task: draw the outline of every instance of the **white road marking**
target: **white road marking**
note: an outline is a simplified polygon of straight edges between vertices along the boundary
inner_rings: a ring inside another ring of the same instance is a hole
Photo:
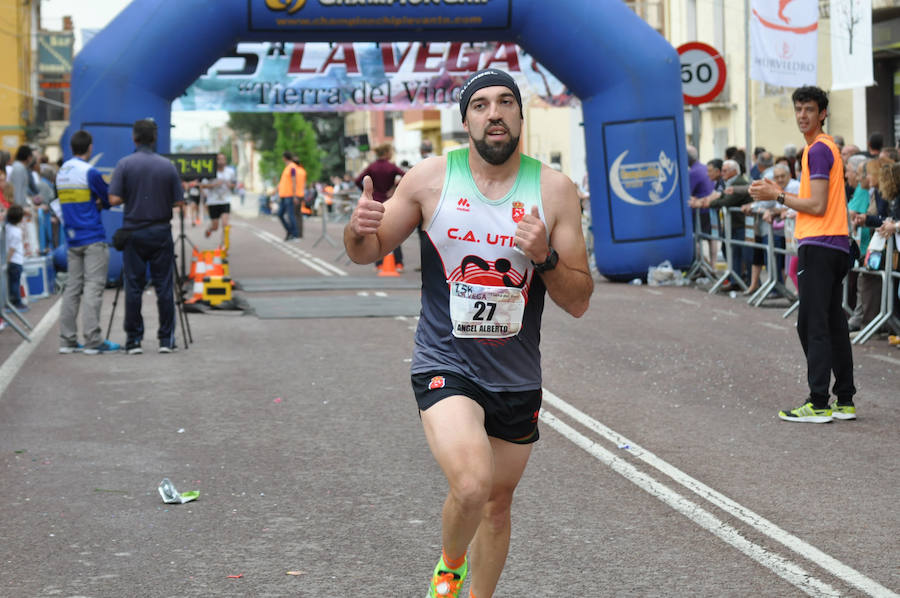
[[[0,367],[0,396],[2,396],[25,362],[41,342],[57,320],[61,309],[62,298],[56,301],[29,335],[31,342],[23,341]]]
[[[767,327],[776,330],[783,331],[787,329],[786,327],[775,324],[768,322],[760,322],[759,325]]]
[[[838,590],[815,578],[801,567],[766,549],[744,538],[738,530],[726,524],[696,503],[686,499],[649,475],[640,471],[622,458],[611,453],[558,419],[542,408],[540,418],[566,438],[628,480],[688,518],[695,523],[775,573],[810,596],[823,597],[837,597],[841,595]]]
[[[656,295],[663,295],[663,292],[657,290],[651,289],[647,288],[649,289],[646,289],[647,292]]]
[[[325,276],[348,276],[347,272],[332,264],[282,240],[277,236],[269,232],[245,223],[240,223],[240,226],[248,229],[259,238],[312,269]]]
[[[625,437],[617,433],[558,397],[544,388],[543,401],[559,410],[616,446],[629,445],[629,454],[651,466],[704,499],[805,558],[817,564],[845,582],[872,596],[900,598],[894,592],[784,530],[757,514],[681,471]],[[621,460],[566,425],[556,426],[558,420],[554,417],[551,426],[578,445],[615,470],[740,550],[766,566],[810,595],[821,596],[840,595],[834,589],[803,573],[796,582],[791,580],[803,570],[778,556],[753,545],[743,547],[743,537],[740,541],[730,538],[730,532],[723,531],[724,526],[719,521],[715,531],[706,526],[717,519],[700,521],[691,516],[690,509],[686,512],[645,487],[649,482],[638,483],[623,472],[626,468],[620,468]],[[655,485],[659,483],[647,476]],[[679,500],[685,500],[676,494]]]
[[[711,310],[718,314],[733,317],[737,316],[738,315],[734,312],[730,310],[724,310],[716,308],[715,308]]]
[[[695,306],[700,306],[701,304],[700,302],[684,298],[677,298],[676,301]]]
[[[900,359],[890,357],[882,355],[866,355],[869,357],[883,361],[889,363],[896,365],[900,365]]]

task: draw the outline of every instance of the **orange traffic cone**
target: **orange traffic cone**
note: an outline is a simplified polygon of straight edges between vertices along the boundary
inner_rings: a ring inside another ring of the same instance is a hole
[[[212,268],[208,269],[205,276],[225,276],[225,272],[224,267],[222,253],[221,249],[216,248],[212,253],[213,257],[212,264]]]
[[[387,277],[396,277],[400,276],[396,268],[396,262],[393,253],[390,253],[384,257],[381,269],[378,274],[378,276]]]
[[[204,286],[203,279],[206,275],[206,262],[198,259],[194,273],[192,291],[192,295],[190,299],[186,300],[184,304],[191,304],[199,302],[203,300],[203,294]]]
[[[201,255],[195,246],[192,251],[192,258],[190,272],[187,278],[192,280],[195,279],[197,265],[201,260]]]

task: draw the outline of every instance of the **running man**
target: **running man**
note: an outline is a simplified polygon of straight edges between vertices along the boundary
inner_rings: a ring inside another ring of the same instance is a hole
[[[371,178],[364,178],[363,192],[343,235],[348,254],[355,263],[370,264],[395,249],[421,222],[422,306],[411,369],[412,383],[429,448],[448,479],[449,489],[442,511],[442,554],[434,570],[427,596],[431,598],[459,597],[471,561],[472,576],[469,597],[491,598],[506,560],[510,536],[512,498],[538,436],[538,416],[541,405],[540,330],[545,290],[554,302],[577,318],[586,313],[593,288],[581,227],[577,188],[567,177],[518,151],[523,118],[520,93],[514,79],[498,69],[486,69],[471,75],[462,88],[460,103],[463,125],[469,136],[468,147],[420,162],[402,178],[392,198],[382,204],[374,200]]]
[[[748,192],[757,201],[776,201],[782,205],[797,211],[795,237],[798,241],[798,290],[800,299],[797,330],[807,362],[809,397],[800,407],[780,411],[778,417],[788,422],[827,423],[835,419],[855,419],[853,362],[848,323],[842,307],[843,280],[851,267],[849,230],[842,161],[840,151],[832,138],[823,132],[824,122],[827,117],[828,97],[822,89],[811,85],[794,90],[792,97],[797,124],[808,145],[802,157],[800,188],[797,194],[788,193],[771,180],[763,179],[752,184]],[[835,380],[833,390],[837,400],[830,406],[829,382],[833,371]]]
[[[217,164],[216,178],[199,186],[207,190],[206,202],[210,221],[209,225],[205,232],[207,238],[218,229],[221,218],[223,229],[229,225],[230,205],[230,195],[236,186],[236,175],[234,169],[227,165],[226,157],[223,153],[219,153],[216,158]]]

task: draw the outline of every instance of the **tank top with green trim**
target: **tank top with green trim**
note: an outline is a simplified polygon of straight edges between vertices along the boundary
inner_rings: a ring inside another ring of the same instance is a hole
[[[422,310],[417,328],[411,370],[413,374],[446,371],[462,375],[486,389],[497,392],[530,390],[541,387],[540,350],[540,327],[546,289],[531,262],[514,244],[517,222],[536,205],[543,220],[540,182],[541,162],[521,154],[517,178],[508,193],[498,200],[489,200],[478,190],[469,167],[469,148],[448,152],[446,173],[440,199],[429,222],[424,223],[420,235],[422,274]]]

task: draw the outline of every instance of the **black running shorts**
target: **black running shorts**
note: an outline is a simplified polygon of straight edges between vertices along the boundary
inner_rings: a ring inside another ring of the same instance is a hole
[[[230,213],[230,204],[224,204],[220,205],[207,205],[209,215],[210,219],[215,220],[220,218],[222,214],[226,213]]]
[[[486,432],[489,436],[517,444],[530,444],[539,439],[538,417],[542,401],[542,389],[512,392],[496,392],[487,390],[458,374],[447,372],[430,372],[411,375],[411,382],[419,409],[423,412],[446,397],[460,395],[473,399],[484,411]]]

